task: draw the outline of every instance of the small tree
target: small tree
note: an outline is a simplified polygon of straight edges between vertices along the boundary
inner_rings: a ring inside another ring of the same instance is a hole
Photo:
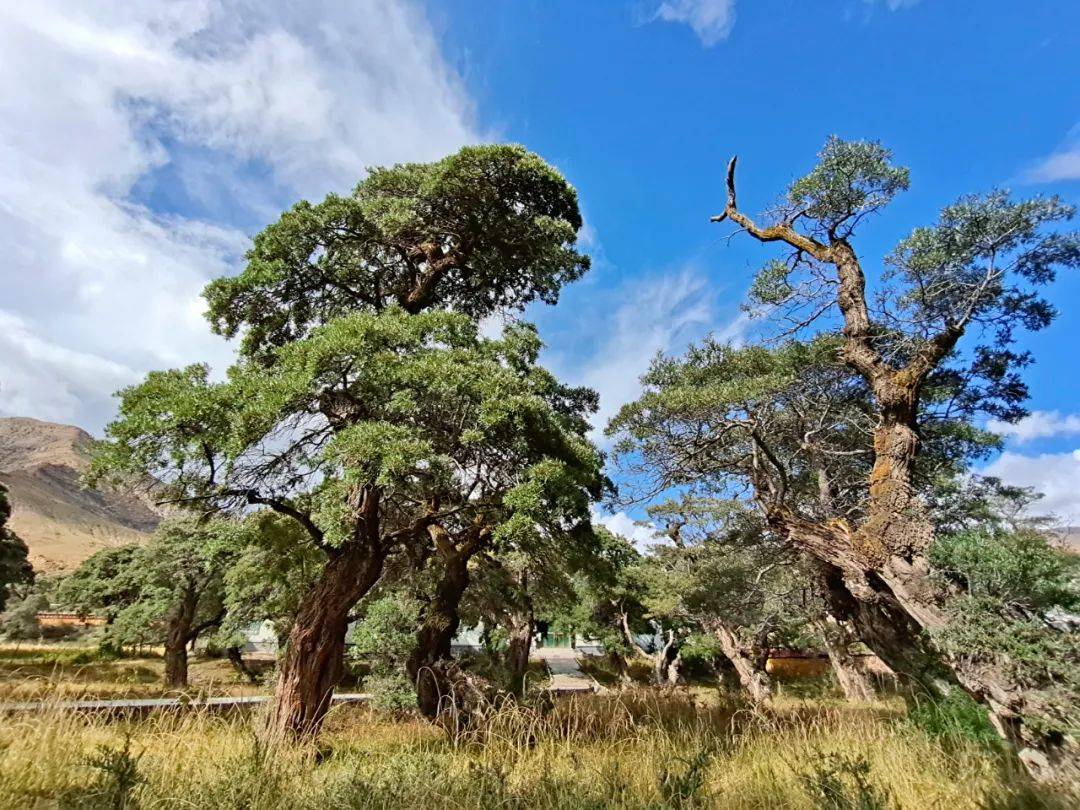
[[[0,637],[13,641],[22,641],[40,639],[42,635],[42,627],[38,617],[39,613],[49,608],[49,601],[45,594],[32,590],[20,598],[11,601],[6,610],[0,614]]]
[[[557,611],[558,619],[578,633],[599,640],[614,673],[624,685],[630,683],[629,661],[647,658],[635,637],[639,633],[651,629],[645,619],[646,610],[641,601],[643,594],[636,572],[642,556],[628,539],[613,533],[599,525],[594,529],[598,539],[598,549],[573,577],[573,591]]]
[[[375,705],[388,710],[401,710],[417,705],[415,679],[406,672],[407,660],[415,654],[417,627],[420,620],[420,603],[412,595],[401,590],[396,590],[371,601],[364,608],[362,616],[352,631],[351,655],[370,664],[370,671],[364,682],[365,689],[373,694]]]
[[[222,521],[210,523],[175,519],[162,523],[147,546],[131,546],[105,550],[92,556],[60,586],[61,599],[78,612],[103,612],[109,620],[107,635],[109,642],[119,647],[163,644],[165,659],[164,681],[171,687],[186,687],[188,680],[188,647],[203,633],[220,625],[224,618],[223,576],[235,552],[231,536],[232,526]]]

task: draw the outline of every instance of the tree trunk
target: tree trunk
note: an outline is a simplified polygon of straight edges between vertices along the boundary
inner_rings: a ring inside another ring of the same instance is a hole
[[[667,668],[666,679],[666,685],[669,687],[675,687],[682,681],[682,668],[683,660],[681,656],[681,649],[678,649]]]
[[[458,608],[469,581],[468,568],[469,554],[454,552],[443,552],[443,569],[433,597],[427,607],[417,635],[416,647],[406,662],[406,673],[416,687],[418,708],[425,717],[432,719],[438,715],[444,701],[453,699],[451,685],[439,677],[446,670],[442,667],[434,667],[436,663],[451,659],[451,642],[456,635],[460,624]]]
[[[1004,662],[982,661],[962,656],[943,656],[956,679],[968,694],[988,707],[991,722],[1002,737],[1013,746],[1028,772],[1038,781],[1056,783],[1080,784],[1080,743],[1074,735],[1076,708],[1065,705],[1053,694],[1053,686],[1041,689],[1019,682],[1007,670]],[[937,632],[949,626],[950,618],[941,606],[946,596],[931,579],[923,566],[895,557],[888,561],[880,576],[900,606],[928,632]]]
[[[511,617],[508,628],[509,634],[506,656],[510,692],[519,696],[524,693],[535,625],[531,598],[526,597],[524,609]]]
[[[629,674],[627,659],[619,650],[611,649],[606,652],[609,667],[618,680],[618,685],[622,688],[632,685],[632,680]]]
[[[657,686],[671,686],[678,682],[678,664],[673,675],[672,666],[677,661],[681,662],[676,636],[673,630],[668,630],[665,644],[657,651],[654,661],[654,679]]]
[[[194,587],[189,585],[183,590],[179,604],[169,614],[164,646],[164,657],[165,661],[164,678],[166,685],[171,688],[186,688],[188,684],[188,653],[187,646],[193,635],[193,625],[198,603],[198,593]]]
[[[186,643],[181,642],[178,646],[168,639],[165,646],[164,657],[165,663],[164,678],[166,685],[170,688],[186,688],[188,684],[188,658]]]
[[[876,693],[870,676],[860,667],[857,659],[851,651],[851,647],[858,641],[852,629],[843,623],[831,618],[821,617],[814,621],[822,639],[837,680],[846,699],[851,702],[866,702],[874,699]]]
[[[263,730],[267,738],[273,741],[316,735],[330,706],[332,695],[343,674],[345,640],[349,613],[354,606],[379,580],[386,554],[377,544],[354,539],[333,553],[316,582],[303,599],[289,635],[272,704]]]
[[[740,640],[734,630],[722,622],[714,621],[711,628],[720,645],[721,649],[734,668],[741,684],[755,705],[769,702],[773,696],[773,687],[772,680],[766,670],[768,651],[763,645],[748,644]]]
[[[626,611],[620,611],[620,632],[632,658],[643,659],[647,659],[648,657],[638,644],[629,624],[629,617]]]
[[[247,679],[249,683],[254,684],[258,683],[258,676],[246,663],[243,658],[240,646],[230,646],[226,648],[226,656],[230,663],[238,673]]]
[[[1070,729],[1074,727],[1066,708],[1055,699],[1052,686],[1042,689],[1018,682],[1002,663],[949,655],[934,646],[933,635],[948,627],[951,620],[944,607],[950,596],[933,578],[924,557],[916,553],[910,558],[892,554],[879,563],[861,554],[863,529],[853,533],[840,521],[814,525],[796,518],[785,521],[789,538],[797,546],[833,566],[853,604],[849,615],[861,640],[900,675],[919,684],[934,696],[946,695],[958,686],[987,707],[991,722],[1016,753],[1032,777],[1043,782],[1080,782],[1080,746]],[[913,523],[910,514],[903,521]]]

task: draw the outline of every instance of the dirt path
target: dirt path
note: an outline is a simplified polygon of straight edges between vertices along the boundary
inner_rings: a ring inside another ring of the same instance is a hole
[[[597,691],[602,691],[602,687],[593,679],[581,670],[579,664],[580,654],[572,648],[539,648],[534,650],[533,657],[545,662],[551,674],[551,683],[549,689],[554,692]]]

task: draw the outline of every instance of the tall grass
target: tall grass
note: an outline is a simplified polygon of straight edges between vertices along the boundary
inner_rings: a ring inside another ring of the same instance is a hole
[[[178,693],[163,683],[164,660],[158,655],[118,658],[104,656],[97,648],[53,645],[0,645],[0,702],[64,698],[71,699],[94,698],[110,699],[156,697]],[[226,660],[193,656],[190,662],[188,693],[202,695],[243,695],[264,693],[269,690],[263,686],[253,686],[235,672]]]
[[[452,738],[429,724],[353,707],[336,709],[319,744],[273,750],[262,748],[253,735],[254,719],[197,713],[164,713],[132,722],[111,721],[54,710],[38,716],[0,718],[0,807],[147,808],[575,808],[880,808],[1069,807],[1068,799],[1036,794],[1008,761],[970,739],[954,739],[947,745],[887,710],[799,705],[756,713],[728,701],[646,691],[562,700],[546,711],[509,704],[492,713],[480,727]]]

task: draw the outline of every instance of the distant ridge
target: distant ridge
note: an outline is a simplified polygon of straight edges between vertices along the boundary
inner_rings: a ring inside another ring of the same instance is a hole
[[[100,548],[134,542],[144,542],[160,520],[160,515],[147,498],[119,491],[83,489],[79,479],[88,467],[93,440],[87,432],[77,427],[46,422],[30,418],[0,418],[0,479],[8,486],[13,511],[10,525],[28,545],[35,570],[49,573],[68,572]]]

